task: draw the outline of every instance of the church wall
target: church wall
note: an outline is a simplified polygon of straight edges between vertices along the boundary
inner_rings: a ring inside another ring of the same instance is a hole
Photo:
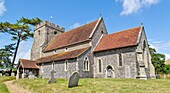
[[[90,49],[88,50],[80,56],[77,58],[78,62],[78,71],[81,78],[92,78],[93,76],[93,71],[94,73],[93,69],[94,70],[93,64],[94,66],[93,55],[91,51],[91,49]],[[89,71],[84,71],[83,69],[84,63],[83,65],[84,61],[84,59],[87,57],[89,61]]]
[[[91,43],[92,47],[92,51],[94,49],[99,42],[102,37],[102,36],[107,34],[107,32],[103,19],[101,19],[101,20],[93,35],[92,38]]]
[[[54,74],[55,78],[67,78],[75,71],[77,71],[77,67],[76,69],[77,64],[77,60],[75,59],[69,59],[71,60],[66,60],[68,61],[67,66],[67,70],[65,70],[65,59],[64,61],[60,61],[54,62],[54,70],[57,72]],[[42,76],[44,78],[49,78],[50,76],[50,72],[52,69],[52,62],[50,63],[44,63],[44,64],[40,66],[40,71],[39,69],[40,76]],[[42,72],[43,70],[43,74]]]
[[[155,78],[155,70],[153,64],[151,62],[151,58],[150,54],[149,47],[146,35],[144,29],[141,33],[141,34],[138,45],[136,52],[141,52],[141,57],[142,55],[141,63],[142,61],[145,67],[145,72],[148,78]],[[143,51],[144,43],[145,40],[146,44],[145,42],[146,46],[145,51]]]
[[[108,65],[112,66],[113,69],[115,74],[115,78],[136,78],[137,73],[136,64],[136,55],[135,51],[136,47],[129,47],[127,48],[117,49],[105,51],[98,52],[93,55],[95,55],[94,64],[94,77],[99,78],[106,78],[107,76],[107,69],[106,69]],[[98,62],[99,58],[102,62],[102,71],[100,74],[98,71]],[[123,65],[121,66],[119,66],[119,54],[123,55],[122,56],[122,61]],[[129,72],[125,71],[128,69],[129,69]],[[128,76],[127,74],[128,73]]]

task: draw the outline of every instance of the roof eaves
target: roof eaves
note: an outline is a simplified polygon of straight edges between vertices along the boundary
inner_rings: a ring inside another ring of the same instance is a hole
[[[103,18],[102,16],[101,16],[98,21],[93,30],[89,37],[90,38],[92,38],[93,35],[100,22]]]

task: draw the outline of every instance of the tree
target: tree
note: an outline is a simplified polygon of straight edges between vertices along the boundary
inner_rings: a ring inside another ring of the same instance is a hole
[[[153,48],[148,48],[150,49],[150,53],[152,58],[151,59],[153,66],[154,64],[156,74],[163,74],[170,73],[166,70],[170,69],[164,64],[165,60],[165,55],[160,53],[157,53],[155,49]]]
[[[15,60],[17,55],[18,47],[19,49],[20,42],[25,41],[28,39],[33,37],[33,33],[31,29],[31,26],[34,26],[40,23],[42,21],[38,18],[34,18],[30,19],[22,17],[20,20],[16,20],[18,21],[14,24],[12,24],[8,22],[1,22],[0,25],[0,32],[7,33],[9,33],[11,36],[12,34],[12,36],[11,40],[14,41],[16,41],[16,47],[14,51],[13,59],[12,60],[12,65],[11,65],[13,68]],[[12,72],[12,68],[10,71]]]
[[[13,69],[12,63],[11,60],[12,55],[13,56],[15,48],[15,44],[12,44],[4,46],[4,48],[1,48],[0,51],[0,64],[3,69],[4,67],[9,69]]]

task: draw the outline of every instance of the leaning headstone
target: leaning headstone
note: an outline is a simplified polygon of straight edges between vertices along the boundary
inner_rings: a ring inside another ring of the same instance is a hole
[[[25,78],[25,75],[27,74],[23,73],[22,74],[22,78]]]
[[[35,79],[35,77],[32,72],[29,72],[29,74],[28,78],[31,79]]]
[[[56,83],[56,79],[54,77],[54,73],[56,73],[56,70],[55,72],[53,68],[50,73],[50,79],[48,80],[48,84],[52,83]]]
[[[0,78],[2,75],[2,73],[0,73]]]
[[[69,77],[68,88],[69,88],[73,87],[78,86],[79,79],[79,75],[78,72],[76,72],[72,73],[73,74]]]
[[[15,73],[13,72],[12,71],[11,76],[15,76]]]

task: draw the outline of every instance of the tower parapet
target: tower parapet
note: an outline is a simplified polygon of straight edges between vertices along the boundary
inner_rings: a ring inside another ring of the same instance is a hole
[[[65,31],[65,28],[63,27],[58,26],[60,25],[55,25],[55,24],[50,22],[46,20],[45,21],[40,23],[34,27],[34,31],[35,31],[40,28],[44,26],[46,26],[57,30],[63,32]]]

